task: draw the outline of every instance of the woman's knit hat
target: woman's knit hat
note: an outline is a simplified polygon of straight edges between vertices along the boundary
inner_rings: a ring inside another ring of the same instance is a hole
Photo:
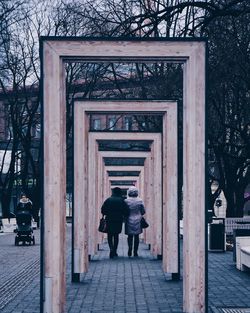
[[[131,197],[137,197],[139,193],[138,189],[134,186],[131,186],[128,190],[128,196]]]

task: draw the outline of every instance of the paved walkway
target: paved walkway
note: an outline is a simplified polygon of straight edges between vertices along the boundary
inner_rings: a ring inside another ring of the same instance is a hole
[[[163,274],[160,261],[151,257],[146,245],[140,243],[139,258],[128,258],[125,235],[121,237],[118,253],[120,257],[110,260],[108,256],[108,244],[103,244],[99,252],[90,263],[89,272],[81,277],[81,282],[72,284],[70,280],[70,247],[68,251],[67,266],[68,270],[67,281],[67,313],[156,313],[171,312],[175,313],[182,312],[182,281],[178,282],[171,281],[169,276]],[[40,286],[39,275],[39,231],[34,231],[37,243],[35,246],[14,246],[14,234],[0,235],[0,313],[39,313],[39,290]],[[209,253],[209,308],[210,312],[226,307],[235,308],[250,308],[250,273],[242,272],[235,269],[231,252],[224,253]],[[70,225],[67,225],[67,240],[68,248],[70,245]]]

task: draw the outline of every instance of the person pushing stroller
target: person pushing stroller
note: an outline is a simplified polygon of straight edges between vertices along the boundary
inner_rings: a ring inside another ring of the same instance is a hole
[[[28,197],[24,194],[22,194],[19,202],[16,209],[16,214],[17,228],[15,240],[15,245],[19,245],[19,241],[22,241],[24,245],[26,241],[31,245],[31,241],[34,245],[35,243],[35,238],[33,234],[32,221],[32,203]]]

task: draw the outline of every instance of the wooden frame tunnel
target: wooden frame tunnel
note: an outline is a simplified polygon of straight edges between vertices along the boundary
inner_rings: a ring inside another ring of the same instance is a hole
[[[98,62],[155,62],[162,61],[183,63],[183,70],[184,87],[183,100],[184,158],[183,171],[184,175],[183,188],[184,226],[183,253],[184,257],[183,280],[183,311],[190,313],[204,313],[207,309],[207,286],[206,221],[205,217],[206,207],[206,201],[205,187],[206,175],[205,170],[206,166],[205,147],[206,143],[205,132],[205,78],[206,56],[206,41],[189,39],[184,40],[138,39],[129,39],[114,38],[110,40],[106,39],[42,37],[41,44],[43,99],[43,152],[44,165],[43,200],[42,216],[44,221],[42,242],[42,256],[43,262],[41,278],[41,312],[52,313],[63,313],[65,309],[65,240],[66,156],[66,146],[65,133],[66,120],[64,63],[73,61]],[[85,159],[79,170],[82,174],[86,165]],[[82,125],[84,141],[86,144],[87,136]]]
[[[105,134],[98,136],[92,136],[91,137],[92,133],[90,133],[89,138],[89,143],[88,147],[89,155],[89,159],[88,186],[95,186],[97,192],[93,192],[92,188],[88,190],[88,201],[85,205],[88,207],[89,215],[89,228],[88,235],[89,233],[88,248],[88,253],[91,255],[95,254],[97,246],[96,242],[98,223],[100,215],[100,210],[103,200],[111,195],[111,190],[110,181],[108,175],[103,172],[105,164],[102,162],[100,168],[99,165],[98,159],[100,156],[103,161],[103,157],[120,157],[122,156],[121,152],[115,151],[98,151],[96,141],[93,137],[99,138],[105,138]],[[109,192],[104,195],[101,191],[100,193],[99,190],[103,185],[104,187],[108,186]],[[151,154],[148,152],[138,152],[137,155],[145,156]],[[133,156],[134,152],[126,153],[125,151],[124,156]],[[101,173],[104,178],[104,181],[100,176]],[[118,180],[116,176],[115,180]]]
[[[110,140],[117,139],[124,140],[128,139],[129,133],[111,132],[94,132],[87,134],[89,127],[89,121],[88,114],[95,112],[157,112],[162,114],[163,118],[163,134],[147,133],[133,133],[133,139],[148,140],[154,140],[156,146],[154,149],[154,159],[155,165],[152,171],[149,166],[150,176],[155,178],[151,183],[155,189],[147,193],[147,200],[151,207],[155,206],[154,215],[154,220],[156,225],[151,225],[151,232],[156,236],[152,244],[152,253],[155,255],[162,255],[162,249],[164,250],[163,257],[163,270],[170,273],[178,273],[178,219],[177,196],[177,104],[173,101],[105,101],[105,103],[98,101],[76,101],[74,105],[74,140],[77,144],[74,155],[75,172],[74,197],[75,201],[74,210],[74,225],[76,225],[74,234],[77,244],[73,248],[77,252],[74,257],[74,272],[78,273],[85,272],[88,266],[88,261],[86,243],[81,243],[82,234],[77,231],[82,224],[88,229],[88,223],[83,223],[84,214],[87,222],[88,221],[87,212],[82,213],[83,204],[88,205],[88,197],[84,197],[80,190],[85,190],[91,200],[92,191],[88,192],[86,185],[89,185],[84,177],[88,177],[88,172],[90,173],[89,178],[95,176],[96,170],[95,165],[97,164],[93,156],[96,155],[97,144],[92,142],[102,139]],[[86,174],[82,175],[78,167],[78,163],[86,163],[85,168]],[[163,240],[164,244],[162,246],[162,213],[164,222],[163,225]],[[85,154],[87,161],[88,155],[90,162],[83,162]],[[93,207],[94,202],[90,202],[89,207]],[[163,154],[163,165],[161,166],[161,160]],[[84,139],[83,133],[86,134],[86,142]],[[161,144],[161,136],[165,139]],[[93,247],[91,247],[91,253],[93,253]],[[79,247],[86,247],[80,250]],[[78,147],[82,147],[78,152]],[[171,176],[171,180],[166,178]],[[162,185],[167,187],[162,189]],[[81,221],[80,225],[77,224]]]
[[[158,231],[156,230],[154,233],[156,238],[152,238],[152,243],[151,247],[153,255],[162,254],[161,247],[161,213],[162,207],[161,198],[156,198],[155,206],[153,204],[154,200],[153,193],[153,188],[154,184],[152,178],[152,184],[146,186],[143,182],[145,181],[144,177],[144,173],[148,172],[150,170],[152,171],[156,164],[154,164],[154,155],[151,154],[151,152],[133,151],[121,152],[113,151],[103,152],[103,151],[98,153],[103,157],[109,155],[113,155],[113,157],[120,157],[124,154],[124,157],[145,157],[144,169],[145,170],[141,171],[140,178],[142,181],[140,180],[141,183],[139,187],[140,194],[148,208],[147,212],[149,217],[154,216],[156,222],[158,221]],[[157,136],[152,137],[152,139],[155,139],[157,143],[159,150],[161,147],[161,143],[160,136],[158,133]],[[148,204],[144,198],[144,193],[147,194],[147,193],[151,194],[150,202]],[[155,226],[152,221],[152,226],[149,232],[152,232],[153,228],[157,229],[156,224]],[[108,183],[109,180],[111,180],[110,177],[106,176],[107,183],[110,190],[110,186],[111,187]],[[122,137],[117,134],[119,139],[120,138],[124,139],[126,136],[126,134],[122,134]],[[152,213],[152,208],[154,207],[159,209],[154,211],[154,215]],[[155,183],[161,184],[162,183],[156,180],[155,179]],[[106,137],[105,134],[100,134],[103,138]],[[145,138],[145,134],[142,134],[142,137],[137,138]],[[91,137],[96,137],[94,132]],[[104,164],[102,165],[107,168],[109,168]],[[157,165],[161,167],[161,163]],[[136,133],[139,135],[142,133]],[[158,192],[155,189],[154,192]],[[101,138],[98,136],[99,140]],[[159,176],[158,179],[162,177]],[[130,166],[133,167],[133,165]]]

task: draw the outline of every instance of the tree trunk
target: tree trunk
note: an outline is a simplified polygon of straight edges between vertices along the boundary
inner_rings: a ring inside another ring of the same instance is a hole
[[[1,194],[1,198],[0,201],[1,199],[2,211],[2,217],[5,218],[9,218],[10,216],[10,207],[11,199],[11,195],[10,195],[7,193],[3,191]]]
[[[31,200],[33,204],[33,216],[35,221],[38,221],[38,217],[39,211],[41,207],[41,197],[40,182],[37,180],[39,179],[37,176],[36,186],[34,186],[31,196]]]
[[[236,209],[235,200],[235,192],[233,187],[230,186],[232,186],[231,184],[224,190],[224,194],[226,198],[227,202],[227,207],[226,216],[229,217],[238,217],[239,215],[239,214]]]
[[[243,216],[244,206],[245,201],[244,197],[244,193],[247,186],[248,182],[247,178],[244,178],[240,179],[238,184],[236,185],[235,190],[235,204],[237,212],[239,216]]]

